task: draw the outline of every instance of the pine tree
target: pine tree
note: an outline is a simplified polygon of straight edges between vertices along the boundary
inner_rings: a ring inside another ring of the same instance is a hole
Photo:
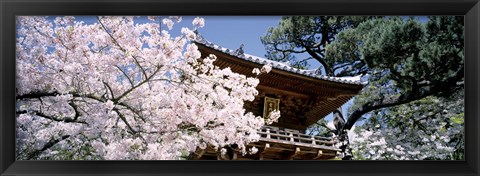
[[[414,18],[390,17],[285,17],[276,28],[269,29],[267,35],[261,39],[268,51],[267,57],[276,60],[293,60],[297,67],[307,67],[306,61],[297,59],[299,53],[308,53],[310,57],[304,60],[314,59],[321,63],[322,73],[328,76],[345,76],[364,75],[362,79],[367,79],[369,83],[355,99],[354,104],[350,109],[343,128],[337,129],[339,134],[344,134],[346,130],[350,130],[356,122],[377,112],[388,112],[395,109],[389,108],[403,105],[430,97],[447,98],[459,91],[463,91],[464,81],[464,34],[463,17],[449,16],[440,16],[436,17],[429,17],[426,23]]]

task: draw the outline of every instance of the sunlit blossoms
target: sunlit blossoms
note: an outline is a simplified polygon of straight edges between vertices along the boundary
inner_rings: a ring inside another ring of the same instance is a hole
[[[181,33],[189,39],[191,40],[195,40],[196,38],[196,34],[191,30],[185,27],[181,29]]]
[[[187,28],[182,29],[182,36],[172,37],[166,29],[172,29],[173,23],[178,22],[182,19],[177,17],[163,18],[161,22],[154,20],[160,17],[149,17],[150,21],[138,22],[141,18],[133,17],[98,17],[94,24],[86,24],[71,17],[60,17],[53,20],[45,17],[18,17],[16,50],[17,62],[17,93],[16,97],[17,125],[17,135],[16,154],[18,159],[111,159],[115,160],[130,159],[181,159],[198,148],[204,148],[208,145],[218,149],[226,145],[237,144],[239,149],[244,152],[256,152],[257,149],[247,149],[245,145],[259,139],[257,132],[265,123],[264,119],[247,112],[243,107],[244,101],[252,101],[258,93],[255,88],[259,82],[257,78],[251,78],[232,72],[229,68],[220,69],[212,64],[216,58],[212,55],[203,59],[195,44],[189,44],[189,40],[195,39],[195,33]],[[197,27],[204,27],[204,19],[195,18],[193,24]],[[269,121],[277,120],[278,116],[272,116]]]
[[[262,72],[269,73],[271,71],[272,67],[270,64],[267,64],[263,66],[260,71]]]
[[[275,110],[271,112],[270,112],[267,118],[266,119],[266,124],[270,124],[276,122],[278,122],[278,120],[280,117],[280,111],[276,110]]]
[[[171,19],[165,18],[162,20],[162,23],[166,25],[170,31],[173,27],[174,23]]]
[[[271,65],[267,64],[263,66],[262,67],[261,69],[255,68],[252,70],[252,74],[253,73],[256,75],[260,75],[262,73],[269,73],[271,71],[272,67]]]
[[[197,27],[201,27],[200,28],[204,27],[205,23],[203,18],[197,17],[193,20],[192,24]]]

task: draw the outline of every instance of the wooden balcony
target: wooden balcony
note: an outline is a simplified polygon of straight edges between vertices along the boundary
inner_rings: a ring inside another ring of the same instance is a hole
[[[333,138],[308,135],[302,134],[297,130],[285,129],[281,129],[277,127],[265,126],[257,133],[261,136],[259,141],[248,145],[250,147],[257,147],[258,153],[243,155],[237,151],[233,151],[226,155],[221,155],[220,153],[209,147],[204,150],[198,150],[193,154],[195,155],[194,159],[207,159],[230,160],[322,160],[335,158],[340,149],[334,146],[337,142],[337,140]]]

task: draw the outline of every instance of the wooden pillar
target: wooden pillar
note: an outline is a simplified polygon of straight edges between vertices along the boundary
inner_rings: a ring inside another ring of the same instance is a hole
[[[234,151],[233,155],[231,159],[232,160],[237,160],[237,153]]]
[[[270,147],[270,144],[269,143],[265,143],[264,149],[263,149],[261,153],[260,152],[259,160],[264,160],[264,156],[263,153],[267,151]]]
[[[289,160],[293,160],[295,156],[296,157],[300,152],[300,148],[298,147],[296,147],[295,152],[293,154],[289,156]]]
[[[290,142],[294,142],[293,133],[294,132],[289,132],[290,140]]]
[[[267,132],[266,138],[269,139],[271,138],[270,132],[270,128],[267,127],[266,130],[266,134]]]
[[[323,155],[323,151],[322,150],[318,150],[317,155],[317,156],[312,159],[315,160],[319,158]]]

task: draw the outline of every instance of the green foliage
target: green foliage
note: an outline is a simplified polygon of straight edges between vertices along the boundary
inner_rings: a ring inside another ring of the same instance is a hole
[[[277,27],[269,28],[266,35],[261,38],[262,43],[266,46],[267,53],[266,57],[273,60],[285,62],[288,61],[295,67],[300,68],[306,68],[309,66],[307,61],[313,59],[324,63],[325,55],[325,46],[334,40],[336,34],[346,28],[353,27],[371,17],[357,16],[290,16],[288,17],[283,17]],[[297,58],[296,54],[306,53],[312,57],[304,58]],[[327,71],[334,71],[330,68],[323,68]]]
[[[450,122],[456,124],[463,124],[464,122],[464,113],[461,113],[457,115],[450,118]]]
[[[356,28],[349,29],[339,34],[337,40],[328,47],[335,48],[344,48],[349,45],[361,54],[360,59],[368,66],[368,76],[369,84],[355,100],[355,105],[350,109],[350,114],[360,110],[356,117],[350,119],[353,121],[358,120],[358,116],[370,112],[364,109],[375,109],[403,104],[432,95],[436,96],[447,97],[464,86],[464,71],[463,22],[462,17],[444,16],[442,17],[433,17],[426,23],[422,23],[414,19],[404,19],[397,17],[386,18],[369,20],[361,24]],[[337,54],[330,52],[332,57],[343,60],[341,49]],[[355,38],[356,42],[347,42],[343,37]]]
[[[268,58],[279,61],[289,61],[296,67],[304,68],[308,66],[306,60],[313,59],[319,61],[326,75],[333,76],[351,76],[361,74],[366,74],[370,84],[363,90],[361,95],[356,97],[356,102],[352,109],[361,111],[352,120],[351,125],[364,114],[375,109],[406,103],[431,95],[442,96],[448,96],[463,86],[464,59],[463,34],[463,17],[447,16],[433,17],[426,23],[422,23],[413,18],[405,19],[398,17],[349,17],[325,16],[321,17],[301,16],[299,17],[284,17],[277,27],[269,29],[266,35],[262,37],[262,42],[266,46]],[[294,58],[301,53],[307,53],[312,57],[301,60]]]
[[[187,160],[191,158],[190,157],[191,153],[190,153],[184,149],[181,151],[181,156],[179,157],[183,160]]]
[[[369,83],[354,100],[354,104],[349,110],[347,122],[345,128],[349,130],[358,119],[369,118],[362,128],[372,131],[395,127],[396,131],[390,135],[409,134],[406,139],[415,139],[416,131],[420,130],[426,134],[445,133],[454,126],[463,125],[463,105],[445,115],[438,107],[445,107],[450,103],[459,103],[452,98],[462,91],[464,86],[464,30],[463,17],[459,16],[431,16],[427,22],[421,22],[415,18],[387,17],[284,17],[276,28],[270,28],[262,40],[268,52],[267,57],[274,60],[283,61],[290,61],[297,67],[303,68],[308,66],[305,61],[309,59],[314,59],[320,62],[325,74],[329,76],[350,76],[362,74]],[[454,143],[455,152],[447,157],[441,154],[441,158],[463,158],[463,133],[450,134]],[[304,60],[295,58],[302,53],[308,53],[311,57]],[[430,120],[435,121],[435,128],[424,123]],[[432,155],[422,159],[434,159],[440,157]]]

